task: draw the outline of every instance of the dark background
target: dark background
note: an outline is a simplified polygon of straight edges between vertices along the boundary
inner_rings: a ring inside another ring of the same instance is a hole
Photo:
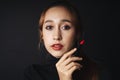
[[[41,10],[48,4],[49,4],[50,0],[32,0],[28,2],[24,0],[25,1],[7,1],[3,0],[5,1],[0,1],[0,80],[23,80],[23,76],[24,68],[30,64],[35,63],[39,63],[39,55],[37,45],[39,40],[38,31],[38,22]],[[113,80],[117,79],[118,74],[116,74],[119,68],[119,55],[118,57],[119,51],[119,31],[118,26],[119,28],[119,21],[120,17],[119,16],[120,12],[119,8],[119,4],[117,1],[103,0],[104,1],[98,0],[94,0],[96,1],[90,0],[78,0],[71,1],[77,6],[80,11],[80,13],[82,21],[84,28],[84,33],[85,31],[84,37],[85,41],[86,41],[84,46],[85,52],[88,56],[95,60],[96,62],[104,64],[108,66],[109,72]]]

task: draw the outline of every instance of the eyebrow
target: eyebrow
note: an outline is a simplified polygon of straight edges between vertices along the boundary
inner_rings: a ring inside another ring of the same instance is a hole
[[[73,22],[67,19],[62,19],[61,22],[67,22],[71,23]],[[46,20],[45,23],[49,22],[53,22],[53,20]]]
[[[45,23],[50,22],[54,22],[51,20],[46,20]]]
[[[61,20],[63,22],[67,22],[72,23],[72,21],[65,19]]]

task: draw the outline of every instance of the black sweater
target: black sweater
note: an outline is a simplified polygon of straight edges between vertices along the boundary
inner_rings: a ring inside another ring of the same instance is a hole
[[[40,53],[41,55],[40,60],[40,64],[33,64],[29,66],[26,69],[25,67],[24,80],[59,80],[59,78],[56,67],[55,66],[55,65],[59,59],[56,58],[49,54],[45,49],[46,48],[42,48],[41,52]],[[102,69],[104,68],[95,64],[97,63],[95,63],[85,56],[83,54],[82,56],[84,60],[79,64],[82,64],[83,66],[84,67],[80,70],[78,70],[74,71],[73,76],[73,80],[110,80],[109,75],[108,77],[108,72],[104,69]],[[77,50],[75,54],[80,54],[79,53],[79,50],[78,52]],[[78,56],[80,55],[76,55]]]

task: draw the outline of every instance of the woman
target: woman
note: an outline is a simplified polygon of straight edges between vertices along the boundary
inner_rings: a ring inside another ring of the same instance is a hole
[[[81,45],[78,43],[81,41],[82,37],[82,26],[80,20],[79,14],[76,8],[68,2],[64,0],[62,0],[54,2],[46,8],[45,9],[42,13],[39,21],[40,33],[40,52],[41,56],[40,60],[40,64],[33,64],[33,65],[28,67],[25,71],[25,80],[98,80],[98,73],[99,73],[97,65],[86,56],[84,55]]]

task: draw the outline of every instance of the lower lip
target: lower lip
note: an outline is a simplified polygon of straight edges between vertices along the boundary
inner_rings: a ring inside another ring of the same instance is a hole
[[[52,49],[58,51],[62,49],[64,47],[62,46],[58,46],[56,47],[52,46]]]

